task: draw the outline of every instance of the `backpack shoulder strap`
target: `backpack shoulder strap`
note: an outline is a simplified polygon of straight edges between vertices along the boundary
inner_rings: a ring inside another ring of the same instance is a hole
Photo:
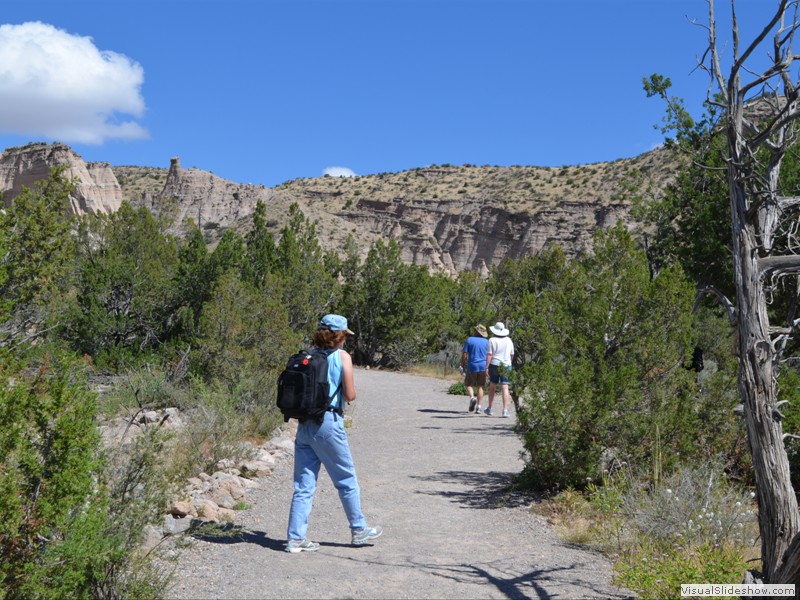
[[[343,387],[343,377],[340,376],[340,380],[337,387],[331,396],[331,398],[336,398],[336,403],[332,406],[336,411],[341,413],[343,409],[341,401],[339,394]],[[317,349],[318,352],[323,354],[328,358],[335,352],[339,350],[335,348],[327,348],[325,349]]]

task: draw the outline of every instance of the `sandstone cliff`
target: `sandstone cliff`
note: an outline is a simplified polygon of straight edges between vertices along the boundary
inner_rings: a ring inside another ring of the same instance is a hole
[[[130,199],[134,205],[146,207],[155,214],[162,214],[166,210],[174,221],[174,230],[180,232],[184,230],[184,226],[188,220],[200,227],[210,242],[214,243],[225,229],[243,227],[254,212],[257,203],[260,199],[268,206],[268,212],[276,212],[274,197],[279,195],[273,191],[262,186],[237,184],[219,177],[212,173],[194,168],[182,169],[179,157],[173,157],[163,188],[157,193],[151,190],[143,192],[140,197]]]
[[[405,261],[451,274],[465,270],[484,271],[507,257],[516,258],[538,252],[549,243],[558,244],[571,256],[588,250],[594,230],[628,222],[632,194],[659,194],[676,172],[676,159],[665,150],[656,150],[637,157],[608,163],[562,167],[434,166],[402,172],[346,178],[328,177],[292,180],[274,188],[233,183],[201,169],[182,169],[179,158],[172,158],[169,169],[146,167],[110,167],[101,163],[88,164],[63,144],[33,144],[7,150],[0,159],[0,183],[7,203],[22,186],[46,175],[54,164],[69,164],[68,174],[81,181],[72,209],[77,213],[115,211],[122,199],[173,219],[173,232],[183,234],[189,221],[199,225],[211,247],[229,227],[243,233],[248,230],[258,200],[266,204],[268,225],[276,235],[287,222],[290,205],[295,202],[316,225],[321,245],[327,250],[340,251],[348,235],[353,234],[363,256],[375,240],[397,239]]]
[[[613,226],[619,221],[630,225],[630,206],[634,194],[658,195],[673,177],[677,166],[676,158],[665,150],[657,150],[634,158],[607,163],[556,168],[538,167],[457,166],[445,165],[362,177],[301,179],[288,182],[276,188],[296,201],[307,215],[318,221],[323,237],[333,247],[342,242],[348,232],[355,232],[359,242],[393,238],[398,241],[405,261],[452,274],[464,270],[481,270],[500,263],[505,257],[517,258],[536,253],[550,243],[559,245],[571,256],[589,250],[595,229]]]
[[[0,157],[0,187],[5,205],[10,204],[14,197],[19,194],[23,186],[30,188],[34,187],[34,182],[47,177],[54,166],[67,165],[65,177],[77,179],[78,184],[75,193],[71,198],[72,210],[77,214],[114,212],[119,208],[123,196],[121,187],[108,163],[87,163],[67,146],[63,144],[32,143],[24,146],[8,148]]]
[[[510,211],[503,208],[476,202],[453,201],[388,203],[370,200],[360,200],[355,211],[343,215],[344,219],[357,225],[362,230],[384,239],[395,238],[399,242],[404,261],[451,273],[467,270],[481,270],[487,266],[497,265],[506,257],[516,258],[536,253],[550,243],[557,244],[573,255],[586,250],[590,245],[592,235],[596,228],[609,227],[628,217],[628,204],[599,205],[585,202],[565,201],[552,208],[542,209],[532,214]]]

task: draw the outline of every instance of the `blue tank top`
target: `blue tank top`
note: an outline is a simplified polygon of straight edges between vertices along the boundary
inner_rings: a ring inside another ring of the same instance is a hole
[[[342,407],[340,401],[343,391],[339,386],[342,380],[342,363],[340,351],[336,350],[328,356],[328,374],[329,394],[332,395],[335,393],[331,400],[331,406],[338,407]]]

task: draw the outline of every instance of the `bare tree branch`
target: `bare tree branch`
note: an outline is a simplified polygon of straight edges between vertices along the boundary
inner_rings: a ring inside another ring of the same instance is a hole
[[[796,255],[785,255],[783,256],[772,256],[760,258],[757,261],[759,269],[763,276],[771,275],[774,276],[780,276],[796,274],[800,274],[800,256]]]
[[[786,11],[789,0],[780,0],[778,8],[768,24],[763,28],[761,32],[746,49],[742,56],[737,58],[739,37],[738,34],[738,24],[735,17],[734,0],[731,0],[733,19],[734,50],[735,62],[731,69],[731,73],[735,73],[742,69],[743,64],[762,43],[769,33],[782,18]]]
[[[727,86],[723,76],[717,48],[716,33],[716,21],[714,15],[714,0],[708,0],[709,8],[709,47],[707,51],[711,55],[710,84],[713,86],[715,80],[719,92],[723,97],[726,108],[729,100]],[[713,96],[713,93],[709,96]]]
[[[736,325],[737,313],[735,306],[717,287],[708,285],[698,289],[696,294],[693,312],[697,310],[700,300],[704,294],[709,294],[715,296],[717,300],[728,312],[729,323],[732,325]]]

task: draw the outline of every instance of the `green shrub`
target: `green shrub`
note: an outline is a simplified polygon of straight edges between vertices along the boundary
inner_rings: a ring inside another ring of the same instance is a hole
[[[592,257],[570,262],[557,250],[505,267],[496,280],[504,288],[514,320],[509,319],[517,355],[511,382],[523,397],[525,409],[519,412],[519,427],[529,459],[526,466],[529,482],[537,488],[584,486],[587,480],[600,478],[603,468],[615,461],[638,465],[652,465],[658,456],[666,469],[677,463],[680,457],[708,450],[697,446],[696,384],[694,374],[681,367],[690,340],[693,287],[678,269],[663,269],[657,278],[651,278],[646,258],[626,231],[619,227],[597,236]]]
[[[537,510],[544,511],[563,538],[592,547],[605,553],[613,563],[616,584],[632,589],[647,598],[673,598],[678,596],[681,583],[725,583],[741,581],[744,571],[758,567],[752,559],[759,551],[755,545],[758,533],[752,494],[726,479],[720,462],[713,461],[698,467],[687,467],[664,477],[660,485],[653,487],[651,474],[635,475],[626,467],[617,468],[597,482],[590,482],[582,493],[569,488],[539,505]]]
[[[458,382],[454,383],[448,388],[448,394],[455,395],[467,395],[467,391],[466,386],[462,380]]]
[[[467,388],[463,381],[463,380],[452,384],[448,389],[448,394],[457,395],[467,395]],[[485,386],[484,391],[485,397],[487,394],[487,386]],[[498,393],[498,398],[499,396],[499,390]]]
[[[153,557],[139,553],[143,525],[160,520],[167,488],[156,484],[154,465],[158,463],[154,452],[129,452],[119,463],[103,454],[95,422],[96,398],[89,390],[84,375],[68,355],[44,355],[37,371],[15,374],[12,381],[5,372],[0,379],[0,584],[0,598],[128,597],[155,598],[163,596],[168,577],[154,566]]]
[[[147,349],[156,348],[169,336],[173,314],[172,309],[178,297],[175,276],[178,265],[178,247],[175,239],[162,233],[165,223],[156,219],[146,208],[135,209],[124,201],[118,210],[107,215],[97,215],[82,221],[76,245],[80,250],[76,265],[76,285],[73,302],[64,321],[62,333],[78,351],[93,356],[98,364],[103,363],[113,367],[117,363],[137,356]]]
[[[407,369],[418,361],[420,356],[424,355],[426,348],[426,340],[420,335],[416,335],[409,331],[402,339],[389,341],[386,345],[384,355],[383,355],[387,365],[395,369],[403,370]]]
[[[249,414],[237,409],[239,399],[228,387],[218,382],[207,385],[196,379],[193,383],[193,392],[196,398],[196,404],[186,412],[187,427],[175,437],[171,463],[167,467],[171,479],[177,481],[195,475],[200,472],[211,472],[218,461],[225,458],[235,460],[249,457],[249,451],[241,445],[241,441],[256,434]],[[264,430],[272,431],[281,421],[275,408],[275,417],[266,418],[259,413],[258,419]]]
[[[602,515],[615,517],[620,512],[623,502],[624,492],[627,488],[626,484],[625,473],[623,472],[618,474],[618,476],[606,475],[603,479],[603,485],[597,485],[593,482],[588,483],[586,491],[589,497],[589,504]]]
[[[129,369],[123,377],[115,378],[115,384],[101,395],[99,399],[100,413],[107,417],[112,417],[120,415],[131,415],[140,409],[155,410],[174,407],[184,410],[192,406],[195,402],[186,381],[176,381],[160,366],[151,364],[137,369]]]
[[[727,543],[743,547],[752,543],[755,535],[756,520],[752,492],[747,492],[729,484],[719,464],[711,464],[698,467],[685,467],[664,480],[661,486],[650,491],[633,488],[623,497],[622,510],[628,517],[628,526],[637,533],[645,533],[667,547],[677,541],[697,547],[709,544]]]
[[[688,549],[677,543],[674,547],[639,547],[625,552],[617,557],[614,568],[616,574],[614,582],[637,592],[646,598],[670,600],[680,596],[680,584],[729,583],[741,581],[744,572],[751,567],[740,549],[727,544],[705,544],[699,547]]]
[[[712,462],[698,467],[685,467],[665,478],[660,486],[653,488],[643,484],[643,479],[629,480],[618,486],[621,491],[618,515],[623,521],[616,535],[621,544],[613,558],[618,582],[652,598],[674,598],[681,583],[721,583],[741,581],[744,572],[755,565],[749,563],[758,534],[753,494],[729,483],[719,462]]]
[[[203,306],[199,327],[199,333],[192,355],[192,371],[208,382],[218,380],[233,390],[245,380],[250,379],[262,382],[262,386],[252,385],[247,388],[251,400],[258,401],[274,398],[274,383],[288,356],[297,350],[299,340],[292,332],[286,307],[278,297],[262,292],[243,282],[234,273],[230,272],[222,276],[214,287],[210,298]]]
[[[779,378],[778,395],[779,401],[785,401],[789,403],[781,406],[780,412],[786,416],[782,424],[784,431],[792,435],[800,435],[800,373],[787,365],[782,367]],[[796,438],[787,438],[785,442],[786,449],[790,464],[790,470],[792,482],[794,489],[800,489],[800,441]]]
[[[31,577],[32,572],[38,575],[41,566],[49,564],[49,558],[77,524],[89,520],[95,509],[93,502],[93,478],[101,468],[96,456],[99,438],[94,426],[95,399],[82,385],[70,383],[68,371],[52,373],[44,367],[34,378],[13,383],[4,377],[0,389],[0,528],[0,581],[9,595],[23,595],[35,591],[36,582]],[[82,565],[65,565],[51,573],[52,578],[77,578],[75,585],[84,590],[88,584]],[[88,501],[89,505],[76,513]]]

